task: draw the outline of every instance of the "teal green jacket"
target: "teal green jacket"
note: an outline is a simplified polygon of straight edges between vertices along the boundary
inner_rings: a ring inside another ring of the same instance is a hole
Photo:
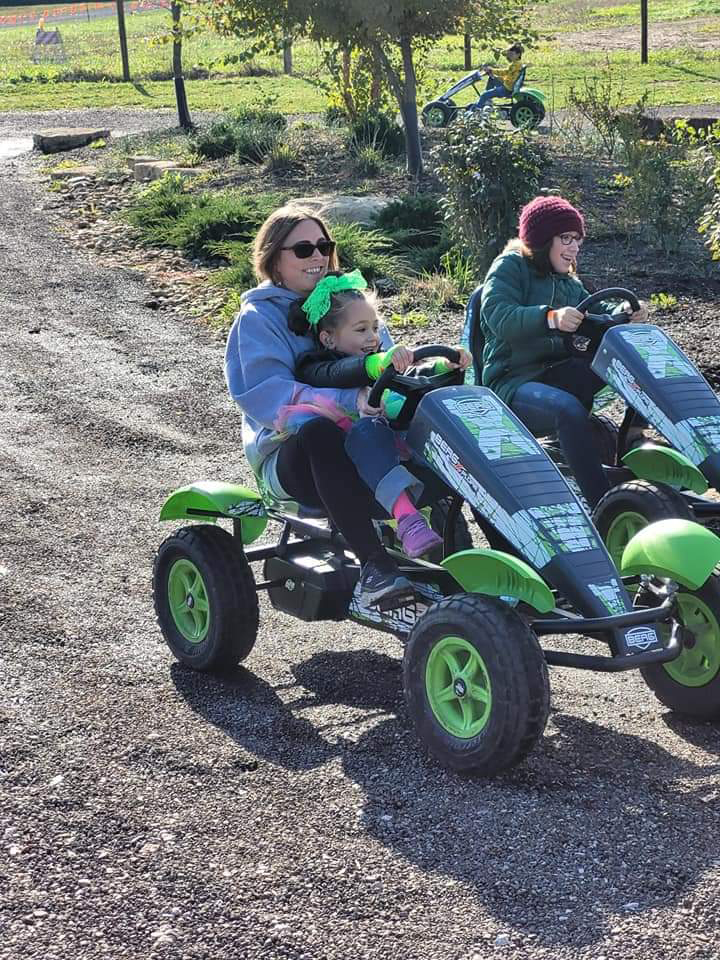
[[[513,251],[498,256],[489,269],[482,288],[480,323],[485,340],[482,382],[509,404],[518,386],[533,379],[552,364],[568,357],[563,333],[548,329],[547,310],[578,305],[589,293],[575,276],[554,274],[541,277],[521,252]],[[609,312],[602,304],[596,312]]]

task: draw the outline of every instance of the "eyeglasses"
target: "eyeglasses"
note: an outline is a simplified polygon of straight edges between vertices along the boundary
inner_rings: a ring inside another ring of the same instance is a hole
[[[565,233],[558,236],[563,246],[569,246],[572,242],[576,242],[579,248],[581,247],[584,241],[584,237],[579,237],[574,234],[570,233]]]
[[[309,241],[300,241],[290,246],[281,247],[282,250],[291,250],[298,259],[307,259],[311,257],[316,249],[322,257],[329,257],[334,250],[336,245],[334,241],[324,239],[319,241],[315,244]]]

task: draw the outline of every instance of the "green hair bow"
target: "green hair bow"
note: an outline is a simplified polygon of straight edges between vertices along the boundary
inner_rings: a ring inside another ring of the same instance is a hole
[[[316,328],[320,320],[326,315],[330,308],[332,295],[340,292],[352,290],[363,290],[367,288],[367,283],[358,269],[336,276],[325,276],[317,284],[312,292],[306,299],[302,305],[302,309],[305,313],[311,326]]]

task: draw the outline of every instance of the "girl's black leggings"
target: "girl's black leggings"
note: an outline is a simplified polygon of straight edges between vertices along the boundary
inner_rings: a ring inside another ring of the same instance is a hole
[[[325,507],[330,518],[363,564],[382,548],[371,517],[385,516],[345,452],[345,433],[331,420],[319,416],[304,424],[298,432],[283,442],[278,453],[277,473],[281,486],[293,499],[308,506]]]

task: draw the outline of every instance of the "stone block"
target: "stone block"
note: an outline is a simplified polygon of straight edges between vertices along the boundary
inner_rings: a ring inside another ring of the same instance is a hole
[[[359,196],[343,195],[328,195],[313,197],[307,197],[301,198],[296,201],[299,205],[304,206],[316,212],[321,216],[331,221],[350,222],[372,224],[375,216],[379,213],[391,202],[392,198],[376,195]]]
[[[160,179],[168,171],[175,171],[177,165],[174,161],[164,160],[153,160],[148,162],[137,162],[134,166],[134,174],[135,180],[140,182],[153,181]]]
[[[50,179],[53,181],[60,181],[69,180],[73,178],[93,178],[97,176],[97,167],[93,166],[78,166],[70,168],[62,168],[50,171]]]
[[[61,152],[85,146],[98,139],[108,139],[110,135],[110,129],[81,128],[59,127],[40,131],[34,134],[33,139],[34,147],[44,153],[52,153]]]

